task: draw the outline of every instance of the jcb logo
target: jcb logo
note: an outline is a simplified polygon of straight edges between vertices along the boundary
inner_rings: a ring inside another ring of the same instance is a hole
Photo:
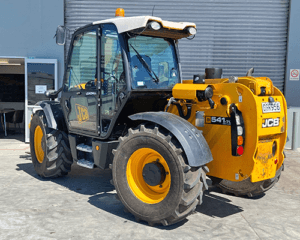
[[[77,104],[76,105],[76,112],[77,118],[80,124],[81,123],[82,123],[89,120],[89,116],[88,112],[87,107]]]
[[[274,118],[276,119],[271,118],[269,119],[264,119],[264,122],[262,124],[262,128],[272,127],[276,127],[279,126],[279,118]]]

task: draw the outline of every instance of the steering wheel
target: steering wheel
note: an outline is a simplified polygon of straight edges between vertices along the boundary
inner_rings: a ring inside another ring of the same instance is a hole
[[[95,80],[92,80],[88,81],[85,85],[86,90],[88,88],[95,88],[96,87],[95,84]]]

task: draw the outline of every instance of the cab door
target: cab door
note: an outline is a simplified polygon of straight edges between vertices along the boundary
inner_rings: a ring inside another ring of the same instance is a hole
[[[77,133],[84,135],[100,135],[99,120],[99,111],[100,105],[98,100],[99,98],[99,94],[97,81],[98,71],[98,62],[97,53],[99,45],[98,31],[99,31],[97,27],[91,27],[78,32],[74,37],[71,43],[70,51],[66,68],[65,79],[63,89],[62,97],[61,99],[65,117],[68,123],[70,132]]]
[[[116,115],[119,108],[122,102],[122,94],[125,95],[125,91],[127,90],[127,86],[125,76],[125,71],[120,41],[120,37],[117,30],[116,26],[113,24],[102,24],[101,27],[101,45],[100,49],[101,61],[101,70],[100,74],[101,78],[101,112],[100,116],[101,120],[101,137],[106,138],[110,133],[113,127],[116,120]]]

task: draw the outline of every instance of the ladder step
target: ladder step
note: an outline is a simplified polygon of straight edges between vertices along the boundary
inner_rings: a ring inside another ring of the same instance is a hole
[[[91,154],[92,150],[92,146],[86,145],[82,143],[78,145],[77,146],[76,148],[81,151],[88,152],[90,152]]]
[[[94,168],[94,163],[90,161],[83,159],[81,159],[77,161],[77,165],[87,168],[92,169]]]

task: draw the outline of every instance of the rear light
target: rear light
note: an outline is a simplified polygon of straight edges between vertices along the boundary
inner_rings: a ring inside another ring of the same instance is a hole
[[[230,107],[231,113],[230,112],[231,128],[231,135],[232,155],[235,156],[240,156],[242,155],[244,151],[245,137],[245,132],[244,123],[242,115],[242,112],[238,110],[237,106],[233,103]]]
[[[277,164],[278,163],[278,159],[275,159],[274,164]]]
[[[239,126],[237,128],[237,133],[239,136],[243,135],[243,127]]]
[[[239,115],[236,115],[235,120],[236,118],[236,124],[239,125],[241,124]]]
[[[242,136],[238,136],[237,140],[237,144],[240,145],[244,144],[243,143],[243,137]]]
[[[244,151],[244,150],[243,146],[238,146],[237,149],[237,153],[238,155],[242,155]]]

